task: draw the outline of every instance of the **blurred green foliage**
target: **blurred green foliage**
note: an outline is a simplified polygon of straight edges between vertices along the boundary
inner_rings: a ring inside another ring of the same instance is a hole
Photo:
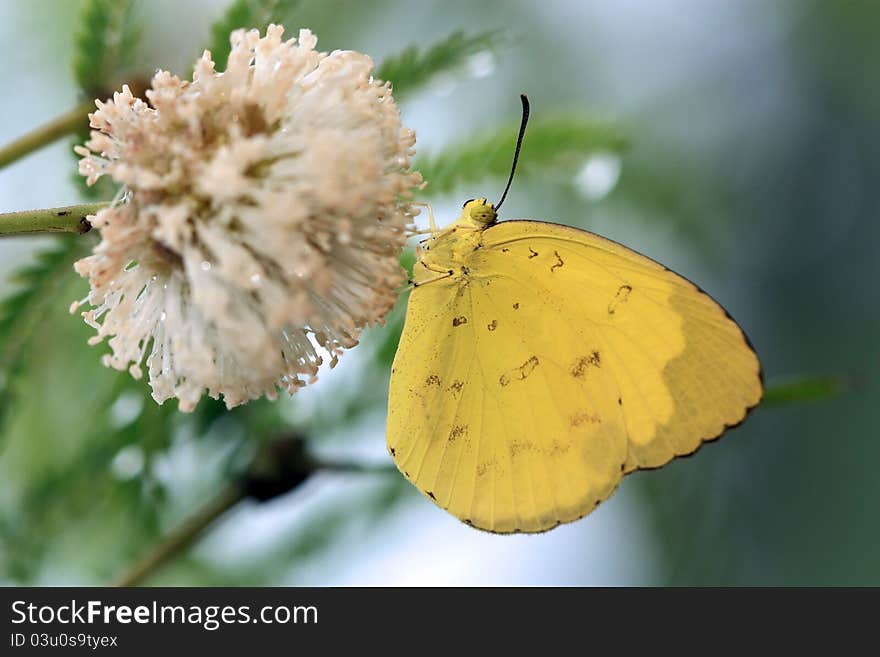
[[[14,287],[0,305],[0,450],[0,581],[23,584],[108,582],[165,533],[246,470],[259,446],[290,430],[312,437],[351,433],[385,407],[388,374],[403,324],[405,293],[383,327],[368,329],[357,352],[363,356],[357,384],[334,392],[333,399],[312,403],[258,401],[228,412],[222,403],[205,398],[192,415],[180,415],[173,404],[156,405],[145,383],[99,365],[104,347],[85,346],[93,331],[67,313],[68,302],[83,296],[88,286],[69,271],[72,262],[95,243],[95,236],[59,239],[18,273]],[[744,472],[772,489],[770,470],[744,461],[722,442],[696,469],[679,463],[654,475],[636,475],[669,568],[666,582],[677,583],[760,581],[753,571],[737,579],[732,556],[722,563],[717,536],[726,536],[746,554],[755,548],[753,526],[772,532],[772,523],[739,477]],[[680,161],[669,167],[664,149],[648,148],[629,156],[630,132],[587,114],[541,110],[528,130],[518,176],[570,202],[573,173],[587,157],[600,151],[630,157],[624,177],[608,205],[636,207],[645,221],[686,227],[685,237],[713,227],[697,200],[708,188],[735,199],[742,190],[727,188],[698,167]],[[305,560],[340,543],[354,543],[377,531],[411,487],[396,475],[331,475],[353,490],[311,503],[265,554],[241,556],[232,568],[220,565],[195,547],[149,582],[158,584],[273,585]],[[84,93],[95,95],[114,88],[122,71],[151,71],[154,64],[129,57],[140,29],[136,19],[150,5],[100,0],[86,0],[76,43],[75,76]],[[439,197],[482,179],[507,177],[516,133],[516,123],[487,129],[431,154],[419,154],[416,165],[429,183],[422,196]],[[396,99],[414,99],[438,75],[465,77],[471,56],[509,44],[499,31],[470,33],[456,31],[426,47],[411,46],[382,60],[376,76],[392,83]],[[293,0],[235,0],[212,28],[210,48],[220,69],[229,51],[228,32],[239,27],[260,27],[291,19],[300,3]],[[831,398],[841,390],[835,379],[805,377],[782,383],[767,392],[768,403],[787,404]],[[846,27],[852,16],[826,7],[823,12]],[[739,431],[730,442],[752,444],[758,440]],[[401,264],[410,269],[415,256],[407,250]],[[816,28],[804,17],[803,35]],[[97,193],[109,197],[113,187],[99,187]],[[729,499],[745,500],[731,512]],[[774,473],[787,467],[780,455]],[[750,216],[745,208],[732,206],[742,216]],[[847,55],[857,63],[858,47]],[[827,362],[819,371],[836,371]],[[832,75],[821,84],[837,84]],[[695,525],[694,518],[712,520]]]
[[[416,91],[428,83],[439,74],[453,74],[460,71],[475,54],[497,52],[505,43],[504,35],[499,31],[487,31],[471,35],[459,29],[444,39],[424,49],[415,44],[411,45],[396,55],[386,58],[378,68],[376,77],[382,80],[392,82],[395,101],[400,102],[411,92]]]
[[[136,2],[132,0],[86,0],[81,11],[81,23],[77,32],[73,64],[75,80],[86,96],[92,98],[107,95],[108,87],[112,88],[117,84],[125,81],[118,78],[134,61],[140,30],[136,17]]]
[[[576,171],[590,154],[601,151],[622,152],[628,144],[619,128],[582,116],[541,116],[529,124],[523,146],[528,148],[528,157],[523,157],[518,165],[518,176],[545,175],[547,179],[560,181],[571,178],[571,172]],[[480,135],[452,147],[436,155],[420,155],[416,163],[428,184],[426,191],[430,194],[447,194],[465,183],[473,183],[492,177],[504,179],[509,173],[518,124],[510,124],[485,135]]]
[[[19,476],[5,481],[17,492],[12,503],[0,505],[0,570],[15,582],[34,583],[50,562],[57,561],[97,582],[106,581],[160,535],[170,520],[163,518],[170,483],[159,474],[176,440],[191,441],[196,451],[222,447],[212,475],[213,491],[242,474],[260,443],[291,427],[275,403],[261,400],[228,412],[221,402],[205,398],[190,417],[178,414],[171,403],[159,407],[149,397],[145,382],[99,366],[99,349],[84,346],[91,330],[65,316],[69,301],[82,296],[86,283],[64,274],[95,240],[61,239],[19,274],[20,288],[5,300],[0,317],[0,362],[6,383],[1,402],[11,418],[3,433],[14,438],[4,457],[4,469],[14,467]],[[360,386],[292,425],[309,436],[348,424],[384,405],[388,373],[402,326],[405,298],[389,317],[385,327],[370,330],[364,338],[373,354]],[[85,4],[75,67],[78,82],[87,94],[114,85],[121,42],[138,34],[132,4],[91,0]],[[415,93],[438,74],[463,75],[463,65],[472,54],[499,46],[497,31],[472,35],[456,32],[424,50],[412,46],[380,65],[379,76],[392,82],[397,97]],[[529,133],[530,157],[521,169],[523,177],[586,157],[596,149],[620,149],[625,142],[618,131],[583,117],[541,118]],[[516,127],[510,126],[418,162],[432,184],[427,193],[447,193],[464,181],[507,174]],[[219,63],[226,60],[229,30],[241,27],[260,27],[287,17],[297,2],[236,0],[212,28],[212,52]],[[335,507],[304,524],[282,552],[269,558],[286,563],[319,549],[347,527],[353,510]],[[181,562],[194,583],[268,583],[265,566],[225,577],[191,557]],[[358,502],[366,519],[375,519],[388,511],[404,488],[399,477],[386,477]],[[49,436],[36,452],[22,432],[36,439]],[[404,266],[410,269],[414,258],[411,250],[402,256]],[[43,406],[54,410],[34,421]],[[100,554],[113,544],[113,554]],[[68,364],[60,372],[55,362]]]
[[[212,40],[209,47],[216,65],[216,70],[221,71],[225,70],[227,58],[231,50],[230,33],[237,29],[259,29],[263,32],[270,23],[281,24],[286,23],[291,17],[300,0],[234,0],[229,6],[224,15],[214,23],[211,30]],[[288,33],[288,37],[295,36]]]
[[[85,0],[80,11],[80,23],[76,32],[73,65],[74,78],[83,96],[87,99],[104,100],[120,89],[122,84],[127,82],[132,86],[134,94],[139,94],[146,78],[126,79],[127,74],[138,75],[134,69],[141,35],[141,30],[137,15],[138,6],[136,0]],[[111,197],[114,191],[114,183],[105,177],[98,180],[96,184],[88,186],[85,178],[74,169],[70,177],[80,189],[85,199],[95,200]],[[74,137],[72,145],[85,143],[89,136],[88,121],[84,121],[82,128]],[[71,146],[70,153],[74,163],[80,159]]]
[[[776,381],[768,388],[762,403],[765,407],[793,402],[820,401],[836,397],[851,386],[841,377],[796,377],[786,380]]]
[[[17,382],[26,368],[28,354],[36,347],[33,341],[35,329],[42,324],[51,310],[59,288],[63,286],[74,261],[85,252],[84,243],[76,240],[58,240],[55,244],[35,256],[31,262],[17,271],[9,281],[14,291],[0,301],[0,438],[4,432],[6,417],[14,401]]]

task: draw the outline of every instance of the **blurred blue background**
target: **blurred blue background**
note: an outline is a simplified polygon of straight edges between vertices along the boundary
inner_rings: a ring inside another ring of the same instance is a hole
[[[878,182],[880,178],[880,4],[869,2],[564,1],[328,2],[304,0],[287,25],[289,35],[309,26],[324,50],[343,48],[367,52],[378,62],[413,43],[427,46],[455,31],[505,30],[507,44],[471,57],[466,69],[439,76],[401,102],[404,123],[418,132],[418,153],[438,153],[518,120],[520,92],[529,92],[534,117],[568,111],[615,122],[631,146],[621,154],[599,151],[572,166],[526,176],[516,182],[504,207],[505,216],[538,218],[585,227],[631,246],[691,278],[718,299],[750,334],[770,383],[792,375],[833,375],[854,383],[836,398],[759,408],[744,425],[689,459],[627,478],[614,498],[583,520],[537,536],[495,536],[475,531],[434,507],[395,474],[320,473],[292,492],[266,503],[243,502],[217,520],[196,544],[147,581],[152,584],[675,585],[880,584],[880,481],[873,465],[880,457],[878,387]],[[361,345],[298,396],[238,413],[176,418],[170,404],[158,411],[139,385],[97,365],[101,348],[85,346],[89,331],[65,309],[86,287],[70,272],[56,303],[33,328],[32,351],[0,443],[0,582],[8,584],[100,584],[108,581],[223,488],[232,468],[251,453],[254,434],[294,427],[322,457],[388,464],[383,440],[390,326],[370,331]],[[1,83],[6,92],[0,111],[0,142],[8,141],[77,104],[79,95],[70,72],[79,3],[59,0],[11,0],[0,4]],[[146,74],[165,67],[187,78],[226,2],[153,0],[137,6],[143,29],[135,69]],[[0,211],[71,204],[82,198],[68,139],[0,171]],[[453,219],[465,198],[499,195],[503,181],[491,177],[460,184],[452,194],[427,195],[442,223]],[[3,278],[49,242],[45,237],[0,240],[0,272]],[[521,161],[530,159],[527,136]]]

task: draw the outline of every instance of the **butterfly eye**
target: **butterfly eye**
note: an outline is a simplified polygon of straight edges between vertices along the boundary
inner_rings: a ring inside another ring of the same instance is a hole
[[[465,207],[470,203],[474,201],[476,199],[467,199],[469,200],[465,201],[462,207],[464,208]]]

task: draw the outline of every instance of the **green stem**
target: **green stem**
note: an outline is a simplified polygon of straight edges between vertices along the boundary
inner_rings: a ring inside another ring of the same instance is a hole
[[[87,128],[88,124],[87,114],[95,109],[94,103],[91,101],[80,104],[66,113],[35,129],[16,140],[0,148],[0,169],[29,154],[65,136]]]
[[[13,235],[49,232],[68,232],[82,234],[92,229],[87,217],[96,213],[101,209],[109,205],[109,201],[69,206],[23,211],[0,213],[0,237]]]
[[[113,582],[113,586],[122,587],[140,585],[168,562],[187,550],[221,516],[248,496],[245,485],[232,484],[211,500],[192,517],[179,526],[157,544],[144,556]],[[356,462],[338,461],[312,461],[307,464],[310,472],[321,470],[340,472],[389,474],[398,472],[394,466],[361,464]]]
[[[395,465],[375,464],[366,464],[350,461],[334,461],[312,460],[312,468],[315,470],[320,470],[332,472],[340,472],[364,474],[396,474],[398,470]]]
[[[188,520],[170,534],[128,570],[115,580],[113,586],[122,587],[139,585],[168,561],[191,546],[210,525],[222,515],[245,498],[246,494],[242,487],[234,485],[226,489]]]

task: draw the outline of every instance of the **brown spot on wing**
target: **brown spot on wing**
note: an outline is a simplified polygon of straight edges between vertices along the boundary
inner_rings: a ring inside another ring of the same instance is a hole
[[[554,456],[566,453],[570,448],[570,444],[562,444],[558,441],[554,440],[549,447],[543,447],[527,440],[518,440],[510,443],[509,450],[511,457],[515,457],[522,453],[532,453],[541,454],[545,456]]]
[[[464,383],[460,380],[455,380],[448,386],[447,390],[454,393],[458,393],[462,390]]]
[[[494,458],[479,464],[476,469],[476,473],[478,477],[483,477],[491,470],[495,467],[497,463]]]
[[[513,307],[514,310],[518,310],[520,305],[517,301],[516,303],[514,303],[512,307]]]
[[[435,374],[431,374],[426,377],[425,384],[430,386],[431,385],[435,385],[439,387],[441,384],[441,380],[439,376]]]
[[[519,380],[525,380],[538,365],[539,361],[537,357],[533,355],[524,363],[516,369],[516,375]]]
[[[627,301],[629,296],[633,289],[630,285],[621,285],[618,289],[613,299],[609,303],[607,312],[609,316],[613,316],[616,312],[619,306]]]
[[[521,381],[526,379],[539,364],[539,359],[533,355],[521,365],[510,370],[509,373],[502,373],[499,378],[499,384],[503,387],[509,384],[512,376]]]
[[[527,441],[514,441],[509,444],[509,451],[512,457],[514,457],[523,452],[534,452],[539,451],[534,443]]]
[[[468,320],[466,316],[461,316],[453,318],[452,322],[452,326],[455,327],[466,324]]]
[[[575,360],[570,369],[570,374],[575,378],[584,378],[589,367],[601,367],[601,356],[599,352],[594,350],[589,356],[582,356]]]
[[[455,442],[457,438],[463,436],[467,431],[467,425],[456,425],[451,428],[448,437],[448,441],[450,444]]]
[[[576,413],[571,419],[570,422],[570,427],[577,427],[585,423],[596,424],[601,423],[601,419],[599,415],[595,413],[584,412]]]
[[[570,444],[561,444],[557,441],[553,441],[549,450],[548,449],[548,454],[551,456],[568,452],[571,446]]]
[[[488,330],[490,331],[494,331],[497,327],[498,323],[496,319],[493,319],[492,322],[487,325]]]

